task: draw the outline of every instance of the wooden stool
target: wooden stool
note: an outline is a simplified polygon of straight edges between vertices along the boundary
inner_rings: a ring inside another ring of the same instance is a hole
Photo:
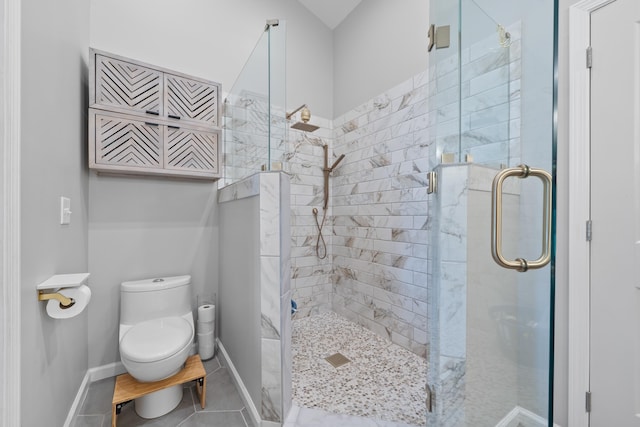
[[[183,369],[179,372],[171,377],[156,382],[146,383],[139,382],[128,373],[117,376],[114,391],[112,402],[112,427],[116,427],[116,418],[125,404],[135,399],[146,395],[150,393],[164,389],[168,387],[182,384],[195,380],[198,395],[202,409],[205,409],[206,397],[206,373],[199,355],[197,354],[188,358]]]

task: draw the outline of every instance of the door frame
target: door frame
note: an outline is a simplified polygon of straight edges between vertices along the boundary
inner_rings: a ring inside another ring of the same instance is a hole
[[[568,238],[568,355],[568,427],[589,426],[589,415],[585,409],[585,394],[589,389],[590,345],[590,268],[589,243],[586,239],[586,222],[590,217],[590,102],[591,86],[590,71],[586,63],[586,49],[590,46],[591,32],[590,18],[592,12],[616,0],[583,0],[569,7],[569,133],[568,156],[568,205],[569,209]]]
[[[2,229],[0,229],[1,250],[0,309],[3,313],[0,317],[0,345],[2,353],[0,357],[0,376],[3,380],[0,391],[0,425],[13,426],[21,426],[21,393],[20,378],[21,374],[20,303],[21,278],[20,263],[20,176],[21,102],[21,0],[1,0],[4,9],[3,34],[4,55],[0,59],[0,69],[4,71],[2,78],[1,107],[4,125],[1,132],[0,149],[2,160],[2,169],[0,177],[2,205]]]

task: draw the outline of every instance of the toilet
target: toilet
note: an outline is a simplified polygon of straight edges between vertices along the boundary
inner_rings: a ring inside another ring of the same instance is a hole
[[[191,306],[191,277],[186,275],[125,282],[121,283],[121,307],[119,333],[119,345],[121,360],[128,373],[139,382],[152,382],[161,380],[172,376],[180,371],[191,351],[194,338],[194,324]],[[155,392],[135,400],[135,412],[143,418],[155,418],[166,414],[174,409],[182,400],[183,386],[177,385]]]

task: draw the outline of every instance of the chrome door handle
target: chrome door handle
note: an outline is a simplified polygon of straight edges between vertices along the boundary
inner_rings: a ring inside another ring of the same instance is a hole
[[[544,170],[540,169],[532,168],[526,165],[520,165],[514,168],[508,168],[501,171],[495,176],[492,186],[492,196],[491,247],[493,259],[501,266],[508,269],[514,269],[521,272],[525,272],[530,269],[538,269],[547,265],[551,259],[551,212],[552,190],[552,178],[550,174]],[[543,184],[543,199],[542,252],[539,258],[533,261],[528,261],[522,258],[517,258],[514,260],[507,260],[502,253],[502,189],[504,181],[509,177],[513,176],[523,179],[527,178],[531,176],[539,178]]]

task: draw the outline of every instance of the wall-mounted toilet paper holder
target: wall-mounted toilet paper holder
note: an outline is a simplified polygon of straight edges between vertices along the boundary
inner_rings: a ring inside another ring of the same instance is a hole
[[[54,299],[58,301],[61,309],[67,309],[72,307],[75,303],[74,299],[66,296],[60,292],[67,288],[79,287],[86,284],[91,273],[79,273],[77,274],[67,274],[55,275],[37,286],[39,301],[46,301]],[[57,290],[54,292],[45,292],[45,291]]]

